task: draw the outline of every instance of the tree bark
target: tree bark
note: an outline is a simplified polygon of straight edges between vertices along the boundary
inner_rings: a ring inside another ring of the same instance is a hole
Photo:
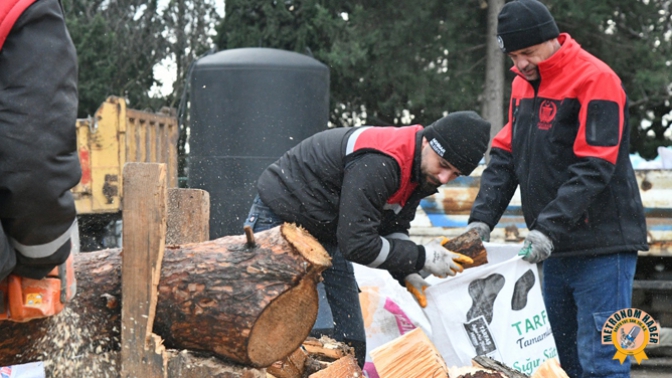
[[[267,366],[295,351],[308,335],[317,315],[318,300],[315,285],[320,279],[320,273],[330,265],[330,258],[320,244],[304,230],[288,223],[273,229],[256,234],[254,246],[243,236],[229,236],[206,242],[166,247],[159,282],[154,332],[163,338],[167,347],[204,351],[245,365],[258,367]],[[38,360],[45,361],[47,369],[79,373],[86,371],[96,373],[99,368],[111,369],[120,366],[116,352],[112,361],[96,361],[95,355],[106,355],[119,350],[121,278],[121,251],[115,249],[76,255],[75,264],[79,293],[63,312],[53,317],[24,323],[0,322],[0,366],[24,363]]]
[[[472,264],[462,264],[463,268],[471,268],[486,264],[488,262],[487,257],[487,252],[480,238],[480,236],[476,230],[470,230],[455,238],[451,239],[446,243],[445,242],[444,247],[454,252],[457,252],[472,258],[473,262]]]
[[[504,5],[505,0],[488,0],[487,36],[486,45],[486,70],[485,85],[483,93],[483,99],[482,116],[491,123],[490,140],[500,131],[504,124],[504,82],[505,78],[504,65],[506,57],[501,51],[498,45],[496,29],[497,29],[497,18],[499,13]],[[486,158],[489,162],[489,158],[490,146],[486,154]]]

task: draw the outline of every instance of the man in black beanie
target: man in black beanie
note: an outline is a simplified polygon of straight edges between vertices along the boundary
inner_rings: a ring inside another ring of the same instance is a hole
[[[513,80],[508,122],[493,140],[489,164],[482,174],[480,190],[471,212],[468,229],[477,229],[487,241],[519,185],[524,217],[529,231],[519,254],[530,263],[543,262],[543,294],[561,365],[570,377],[629,377],[630,361],[614,360],[614,345],[602,345],[600,331],[608,317],[615,312],[631,306],[632,286],[638,251],[648,250],[644,212],[636,180],[629,158],[629,130],[627,98],[619,78],[607,65],[581,48],[568,34],[560,32],[547,7],[536,0],[516,0],[505,4],[498,17],[497,37],[500,47],[513,61],[512,71],[518,76]]]
[[[424,290],[428,285],[418,272],[423,271],[440,277],[451,276],[462,271],[461,263],[471,263],[471,258],[447,250],[436,240],[424,245],[418,245],[409,239],[408,231],[421,199],[435,193],[438,187],[462,175],[469,175],[483,158],[489,142],[490,124],[472,111],[453,112],[425,128],[421,126],[336,128],[318,133],[295,146],[262,173],[257,183],[258,195],[253,202],[246,224],[256,231],[272,228],[284,222],[293,222],[303,227],[319,240],[332,257],[332,266],[323,275],[328,304],[321,302],[319,319],[325,311],[331,311],[333,318],[333,338],[353,345],[360,367],[365,363],[366,339],[352,262],[389,271],[405,284],[421,303],[424,299]]]

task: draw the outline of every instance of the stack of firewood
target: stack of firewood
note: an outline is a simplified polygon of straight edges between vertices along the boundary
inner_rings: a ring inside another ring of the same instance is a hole
[[[567,374],[562,370],[557,359],[548,359],[539,367],[531,377],[490,358],[483,356],[477,356],[472,361],[473,366],[456,367],[448,368],[440,354],[430,340],[420,328],[416,329],[371,351],[371,356],[380,378],[406,378],[410,377],[419,378],[568,378]]]
[[[284,359],[275,363],[267,368],[267,378],[362,378],[363,374],[354,357],[354,351],[351,347],[324,336],[319,339],[310,337],[304,342],[300,348]]]

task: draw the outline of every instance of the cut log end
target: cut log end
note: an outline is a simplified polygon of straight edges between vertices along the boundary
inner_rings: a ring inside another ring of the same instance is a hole
[[[317,317],[318,305],[318,297],[316,287],[315,277],[305,277],[298,285],[284,293],[267,306],[256,322],[250,334],[248,346],[248,358],[254,367],[266,367],[295,351],[307,337]]]
[[[303,228],[292,223],[284,223],[281,227],[281,233],[285,238],[299,253],[304,258],[316,267],[319,273],[320,272],[331,266],[331,259],[329,255],[322,245],[311,235]]]

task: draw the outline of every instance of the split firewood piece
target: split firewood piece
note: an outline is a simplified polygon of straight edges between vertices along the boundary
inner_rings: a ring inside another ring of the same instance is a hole
[[[410,377],[421,378],[448,378],[448,370],[444,361],[440,354],[421,328],[417,328],[412,331],[377,348],[370,352],[375,367],[381,377],[390,378],[406,378]]]
[[[472,258],[474,264],[461,264],[465,269],[486,264],[488,262],[487,257],[487,252],[480,238],[480,236],[476,230],[472,229],[455,238],[448,240],[444,245],[444,247],[454,252],[457,252]]]
[[[277,361],[267,368],[267,372],[278,378],[301,378],[305,372],[306,366],[307,353],[300,346],[297,350],[282,360]]]
[[[309,376],[312,374],[325,369],[329,367],[331,363],[346,356],[352,356],[354,359],[354,349],[346,344],[335,340],[326,336],[322,336],[319,340],[313,337],[309,337],[303,342],[302,346],[308,355],[305,365],[306,368],[304,376]]]
[[[153,332],[162,337],[167,348],[202,351],[252,367],[266,367],[294,352],[307,337],[317,317],[318,299],[316,285],[323,270],[330,266],[330,257],[320,244],[308,232],[291,224],[284,225],[255,234],[255,248],[248,248],[246,235],[227,236],[211,241],[166,247],[159,280],[156,313]],[[24,323],[0,322],[0,366],[19,364],[64,355],[64,360],[80,362],[79,356],[94,351],[119,350],[121,279],[121,251],[117,249],[75,255],[75,268],[78,284],[78,294],[62,313],[56,316]]]
[[[529,376],[502,363],[489,357],[485,356],[476,356],[471,360],[477,365],[494,371],[503,373],[506,377],[513,378],[529,378]]]
[[[357,363],[356,359],[352,355],[348,354],[332,363],[324,369],[310,375],[309,378],[359,378],[363,377],[363,373]]]
[[[347,355],[354,355],[354,351],[353,348],[341,342],[339,342],[326,336],[323,336],[319,339],[310,336],[303,342],[302,346],[311,357],[320,360],[331,362],[339,359]]]
[[[461,367],[451,367],[449,370],[449,378],[506,378],[508,377],[499,372],[495,372],[495,371],[478,366],[465,366]]]
[[[531,378],[569,378],[566,372],[562,369],[558,359],[556,358],[551,358],[544,361],[537,369],[532,375]]]

